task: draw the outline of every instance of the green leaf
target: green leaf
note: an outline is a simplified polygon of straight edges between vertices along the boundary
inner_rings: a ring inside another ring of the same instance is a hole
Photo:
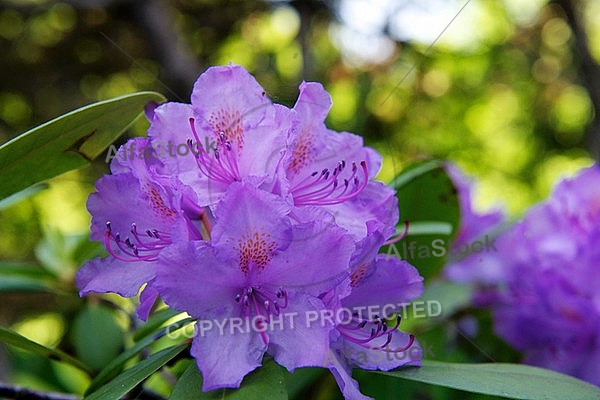
[[[44,190],[45,190],[50,186],[46,183],[38,183],[18,192],[11,195],[1,200],[0,201],[0,211],[11,206]]]
[[[59,229],[43,228],[44,235],[43,239],[39,241],[35,248],[35,253],[36,257],[46,270],[58,277],[71,277],[76,270],[84,263],[92,258],[104,256],[105,251],[101,243],[89,240],[89,233],[83,234],[64,234]]]
[[[63,173],[83,166],[98,156],[134,122],[142,115],[144,105],[151,101],[160,102],[166,100],[161,94],[153,92],[139,92],[85,106],[36,127],[18,136],[0,147],[0,199],[3,199],[32,185]]]
[[[74,320],[72,336],[76,354],[83,362],[94,370],[100,370],[108,364],[118,355],[123,346],[123,333],[121,327],[117,324],[113,312],[106,307],[99,304],[90,304],[80,312]]]
[[[57,349],[52,349],[37,343],[11,330],[1,327],[0,328],[0,342],[25,350],[30,351],[39,355],[67,363],[85,372],[89,373],[91,372],[83,363],[67,354]]]
[[[5,276],[0,279],[0,293],[30,292],[51,292],[53,289],[51,285],[43,281],[32,278],[25,277],[19,276]]]
[[[400,219],[409,223],[408,234],[398,242],[382,248],[383,253],[406,260],[419,269],[420,273],[427,279],[436,275],[445,262],[451,240],[456,233],[460,219],[460,213],[457,192],[453,182],[447,174],[443,163],[439,161],[428,161],[410,166],[389,184],[397,190],[397,196],[399,200]],[[403,224],[397,228],[399,232],[403,232],[405,228]]]
[[[261,400],[265,399],[276,400],[284,400],[288,398],[286,390],[285,379],[283,369],[270,358],[265,358],[263,366],[246,376],[243,381],[239,389],[220,389],[208,392],[201,392],[202,382],[202,376],[197,367],[195,362],[190,365],[178,381],[174,388],[169,400],[187,400],[192,399],[196,400],[215,399],[240,400]]]
[[[145,348],[149,346],[165,335],[169,332],[173,332],[182,327],[195,321],[193,318],[186,318],[184,319],[173,323],[157,331],[152,335],[149,334],[129,349],[120,354],[107,365],[90,384],[86,392],[86,394],[92,393],[111,379],[115,378],[122,370],[126,362],[133,358]]]
[[[286,389],[289,397],[293,399],[297,398],[306,390],[314,386],[318,380],[323,378],[324,375],[329,373],[328,369],[322,368],[311,367],[309,368],[297,368],[292,374],[286,374]]]
[[[549,370],[525,365],[500,363],[469,364],[451,363],[423,360],[423,367],[407,367],[396,371],[384,372],[379,371],[375,373],[473,392],[516,399],[541,400],[561,400],[565,399],[576,400],[585,400],[600,399],[600,388],[575,378]]]
[[[52,280],[56,278],[53,274],[38,265],[30,263],[15,261],[17,262],[5,261],[0,263],[0,277],[13,276],[18,276],[25,277],[42,280],[48,279]]]
[[[112,400],[120,398],[171,360],[188,347],[187,343],[171,347],[158,352],[152,355],[135,366],[125,371],[113,380],[106,384],[90,395],[85,397],[86,400]]]
[[[471,305],[472,289],[470,285],[457,283],[439,279],[430,281],[425,287],[423,295],[419,298],[418,303],[419,308],[415,308],[415,303],[410,304],[405,311],[401,312],[402,318],[402,322],[401,329],[407,332],[411,332],[415,333],[423,329],[424,326],[445,322],[456,312]],[[427,319],[422,317],[427,315]]]

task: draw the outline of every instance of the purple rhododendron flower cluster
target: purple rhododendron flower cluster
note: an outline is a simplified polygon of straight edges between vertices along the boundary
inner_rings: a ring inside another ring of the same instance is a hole
[[[600,191],[600,167],[595,165],[581,171],[576,177],[561,181],[555,188],[549,199],[529,210],[524,218],[500,234],[495,241],[499,252],[468,257],[449,269],[447,275],[452,279],[480,284],[474,300],[477,305],[491,307],[494,319],[494,329],[499,336],[524,353],[524,362],[562,372],[600,385],[600,286]]]
[[[241,66],[211,67],[196,81],[189,104],[171,102],[145,109],[151,123],[147,138],[134,138],[121,147],[111,162],[111,174],[99,179],[87,205],[92,216],[91,239],[102,241],[111,256],[86,263],[78,273],[77,282],[81,294],[114,292],[131,298],[141,291],[138,315],[146,319],[158,296],[174,309],[185,312],[198,319],[191,350],[203,375],[203,390],[240,386],[245,375],[261,365],[265,353],[290,371],[300,367],[326,367],[332,371],[346,399],[364,399],[351,375],[352,367],[388,370],[404,365],[420,365],[421,352],[413,336],[399,331],[399,319],[394,318],[403,305],[422,294],[422,277],[409,263],[377,254],[381,246],[395,234],[399,216],[394,190],[373,179],[381,167],[381,157],[355,134],[327,130],[324,121],[331,105],[331,98],[319,83],[302,82],[297,103],[291,108],[272,103],[256,80]],[[159,158],[157,143],[175,143],[178,153]],[[392,357],[410,349],[412,357]]]

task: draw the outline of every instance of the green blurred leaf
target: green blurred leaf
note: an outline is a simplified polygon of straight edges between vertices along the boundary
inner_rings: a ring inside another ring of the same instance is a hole
[[[424,292],[420,299],[426,302],[430,301],[434,301],[441,304],[440,314],[432,318],[442,319],[448,318],[455,312],[471,305],[472,291],[472,287],[467,284],[457,283],[444,280],[436,280],[426,285]]]
[[[401,329],[408,332],[417,332],[425,326],[446,321],[457,311],[465,308],[471,305],[472,287],[466,284],[461,284],[444,280],[434,280],[426,284],[423,295],[419,299],[419,309],[415,309],[414,304],[410,304],[402,314],[402,322]],[[428,316],[424,319],[422,316]]]
[[[40,279],[54,279],[55,276],[38,265],[29,263],[21,262],[15,262],[5,261],[0,263],[0,277],[9,276],[19,276]]]
[[[90,304],[78,314],[73,323],[72,338],[76,353],[81,360],[87,365],[94,370],[100,370],[110,363],[118,355],[124,344],[123,337],[123,331],[116,321],[113,312],[106,307],[99,304]]]
[[[182,327],[195,321],[193,318],[186,318],[185,319],[178,321],[156,331],[151,336],[150,333],[129,349],[120,354],[107,365],[90,384],[86,392],[88,394],[93,392],[98,389],[109,380],[115,378],[122,370],[126,362],[133,358],[145,348],[154,343],[169,332],[173,332]]]
[[[277,364],[270,358],[266,358],[262,366],[245,377],[239,389],[220,389],[208,392],[201,392],[202,382],[202,376],[197,367],[195,362],[190,365],[178,381],[174,388],[169,400],[187,400],[192,399],[196,400],[211,399],[244,400],[261,400],[265,399],[274,400],[284,400],[288,398],[285,382],[284,371],[282,367]]]
[[[101,243],[89,240],[89,233],[81,234],[72,234],[66,235],[57,229],[43,228],[44,234],[43,239],[39,242],[35,248],[35,254],[37,258],[46,270],[58,277],[70,277],[84,263],[92,258],[105,256],[105,251]]]
[[[90,370],[82,362],[59,350],[49,348],[33,341],[11,330],[1,327],[0,328],[0,342],[25,350],[30,351],[39,355],[67,363],[85,372],[90,373]]]
[[[0,147],[0,199],[3,199],[32,185],[63,173],[83,166],[98,156],[138,118],[142,115],[144,105],[151,101],[160,102],[166,100],[161,94],[153,92],[139,92],[85,106],[36,127],[18,136]]]
[[[438,361],[423,360],[423,367],[407,367],[396,371],[384,372],[379,371],[375,373],[437,385],[467,391],[516,399],[541,400],[561,400],[565,399],[576,400],[585,400],[600,399],[600,388],[575,378],[549,370],[525,365],[498,363],[470,364],[438,362]]]
[[[409,167],[389,184],[397,190],[401,220],[409,223],[408,233],[404,238],[396,243],[383,247],[381,252],[406,260],[416,267],[426,279],[436,275],[444,264],[448,251],[448,247],[458,228],[460,217],[460,213],[457,192],[453,182],[446,173],[443,162],[433,160],[416,164]],[[398,230],[403,233],[405,225],[401,225]]]
[[[56,277],[47,271],[36,265],[18,262],[0,262],[0,292],[47,292],[52,291],[56,282]]]
[[[53,290],[52,285],[46,282],[32,278],[16,276],[4,276],[0,278],[0,293],[7,292],[11,293],[20,292],[50,292]]]
[[[125,371],[113,380],[106,384],[90,395],[85,397],[86,400],[112,400],[120,398],[171,360],[189,346],[185,344],[171,347],[158,352],[152,355],[135,366]]]
[[[0,211],[11,206],[44,190],[45,190],[50,186],[46,183],[38,183],[18,192],[11,195],[1,200],[0,201]]]

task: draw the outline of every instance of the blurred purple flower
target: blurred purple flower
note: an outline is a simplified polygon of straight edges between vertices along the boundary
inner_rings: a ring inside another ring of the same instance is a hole
[[[479,268],[496,270],[496,284],[489,287],[490,281],[474,281],[488,286],[477,291],[476,303],[492,307],[496,334],[524,353],[524,362],[569,374],[600,386],[600,285],[600,194],[600,167],[595,165],[581,171],[576,177],[561,181],[555,188],[549,199],[529,210],[523,219],[498,236],[496,241],[499,252],[485,255]]]
[[[455,165],[447,162],[446,170],[456,186],[458,192],[460,212],[460,222],[458,232],[453,242],[453,254],[461,253],[457,247],[463,243],[471,243],[498,228],[505,218],[504,213],[498,209],[491,210],[485,213],[479,213],[474,210],[472,203],[473,182]],[[459,282],[483,282],[492,283],[497,281],[501,272],[501,265],[491,262],[495,254],[486,252],[486,265],[481,264],[481,257],[477,254],[459,259],[450,259],[444,273],[448,279]]]

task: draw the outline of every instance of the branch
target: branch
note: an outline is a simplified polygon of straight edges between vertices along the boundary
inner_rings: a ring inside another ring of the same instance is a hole
[[[47,393],[25,388],[18,386],[14,386],[0,382],[0,398],[27,400],[77,400],[81,399],[77,396],[61,393]]]
[[[592,102],[595,114],[595,118],[588,129],[587,136],[587,143],[589,151],[596,160],[600,160],[600,66],[594,59],[589,49],[588,39],[580,16],[577,9],[577,5],[581,3],[576,0],[554,0],[564,11],[566,19],[574,34],[576,50],[578,54],[581,73]]]
[[[155,58],[165,70],[165,83],[177,100],[184,102],[189,96],[191,84],[195,81],[202,70],[201,66],[180,33],[175,29],[173,10],[168,2],[161,0],[144,1],[144,6],[134,3],[133,8],[138,24],[146,33],[146,38],[150,44]]]

